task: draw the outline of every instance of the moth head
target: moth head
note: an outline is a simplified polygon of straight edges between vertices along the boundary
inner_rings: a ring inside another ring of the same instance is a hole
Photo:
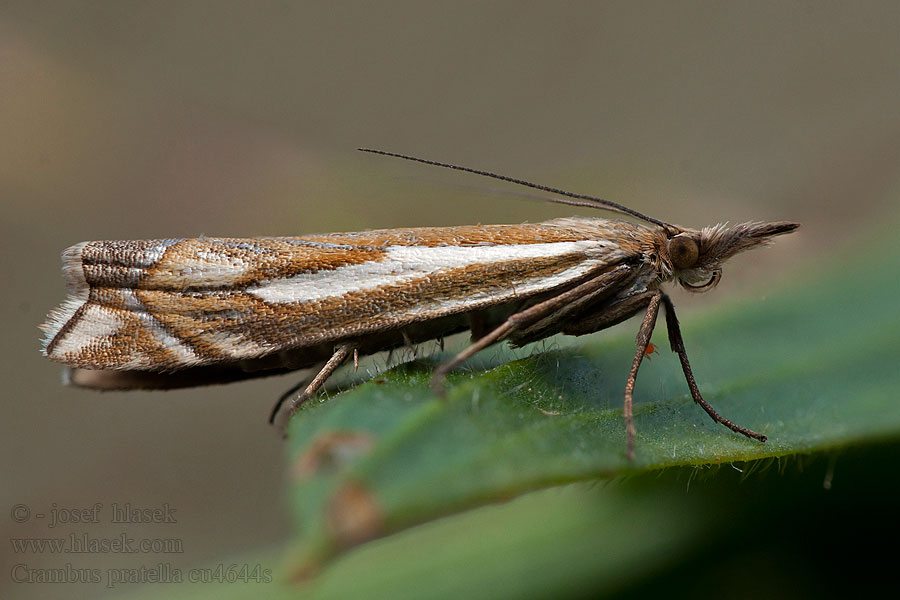
[[[731,226],[720,224],[700,230],[680,229],[667,238],[666,252],[674,274],[681,285],[690,291],[699,292],[706,291],[716,286],[721,278],[722,269],[721,265],[729,258],[748,249],[769,244],[774,236],[792,232],[799,227],[799,223],[787,222],[775,222],[769,223],[750,222]]]

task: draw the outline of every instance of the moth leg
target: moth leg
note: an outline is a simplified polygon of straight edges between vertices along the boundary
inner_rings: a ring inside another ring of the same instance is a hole
[[[291,416],[296,413],[300,406],[320,389],[326,381],[334,372],[353,352],[356,347],[352,344],[343,344],[336,349],[332,357],[326,362],[322,368],[302,392],[293,398],[286,410],[281,410],[279,406],[276,410],[276,414],[277,422],[273,423],[277,428],[283,432]]]
[[[631,284],[633,278],[626,267],[620,267],[597,278],[602,285],[595,287],[590,291],[572,299],[557,309],[512,334],[509,339],[516,346],[521,346],[532,341],[536,341],[561,331],[566,333],[573,324],[580,324],[589,321],[591,317],[585,317],[585,312],[589,314],[591,310],[590,305],[604,302]],[[629,316],[634,313],[640,308],[631,308]],[[631,300],[621,303],[631,305]],[[606,313],[608,309],[604,308],[602,313]],[[598,330],[594,328],[591,332]]]
[[[309,376],[303,377],[297,383],[287,390],[280,396],[270,413],[269,424],[274,424],[277,415],[285,402],[302,388],[306,388],[315,376],[310,374]],[[325,366],[326,362],[322,361],[313,366],[311,372],[318,373]]]
[[[492,331],[467,347],[453,358],[443,363],[436,368],[433,374],[431,383],[433,391],[438,395],[442,397],[445,395],[442,384],[446,374],[470,358],[475,354],[500,339],[504,335],[516,328],[513,318],[522,313],[517,313]]]
[[[665,309],[668,334],[671,348],[678,356],[693,399],[697,404],[701,406],[714,421],[723,425],[735,432],[762,442],[766,442],[766,436],[740,426],[721,416],[702,398],[691,369],[684,345],[680,328],[673,304],[668,296],[663,294],[662,299]]]
[[[646,308],[653,296],[658,293],[654,291],[649,291],[627,297],[615,303],[603,306],[600,311],[582,316],[567,323],[562,332],[568,335],[583,335],[603,330],[625,321]]]
[[[608,287],[611,281],[617,281],[628,271],[628,267],[623,265],[593,278],[575,287],[512,315],[503,323],[485,335],[481,337],[451,359],[443,363],[436,368],[432,377],[432,387],[436,394],[444,396],[441,385],[447,373],[467,360],[479,351],[500,340],[512,332],[529,326],[575,301],[600,289]]]
[[[630,461],[635,458],[634,447],[636,432],[633,422],[633,392],[639,367],[644,357],[655,326],[663,295],[657,291],[650,298],[646,312],[636,338],[637,349],[625,387],[623,415],[626,422],[626,445],[627,456]]]
[[[405,329],[401,329],[401,335],[403,339],[404,343],[408,350],[412,351],[413,358],[416,358],[417,352],[417,346],[413,342],[409,335]]]

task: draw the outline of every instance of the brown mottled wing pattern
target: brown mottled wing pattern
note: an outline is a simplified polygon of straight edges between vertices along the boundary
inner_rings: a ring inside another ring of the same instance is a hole
[[[574,218],[529,225],[492,225],[443,228],[399,229],[286,238],[207,238],[163,240],[87,242],[73,246],[63,253],[63,269],[70,295],[60,307],[51,312],[45,324],[45,354],[70,366],[91,369],[167,371],[263,356],[284,350],[356,337],[445,315],[476,310],[545,292],[570,283],[639,252],[642,227],[616,221]]]

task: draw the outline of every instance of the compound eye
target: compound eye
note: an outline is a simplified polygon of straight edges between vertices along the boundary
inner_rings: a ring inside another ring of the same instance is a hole
[[[686,269],[695,266],[699,257],[699,249],[698,245],[693,239],[683,236],[677,236],[668,241],[668,250],[669,256],[674,266],[678,269]]]

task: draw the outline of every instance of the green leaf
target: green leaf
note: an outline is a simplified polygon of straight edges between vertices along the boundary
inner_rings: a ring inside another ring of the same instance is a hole
[[[873,533],[892,540],[891,524],[896,522],[897,479],[883,476],[900,458],[900,443],[791,459],[788,465],[771,460],[753,462],[754,472],[740,472],[730,466],[673,468],[639,477],[622,478],[603,486],[575,484],[528,493],[507,503],[487,506],[439,520],[370,543],[344,555],[313,581],[295,587],[299,596],[311,600],[356,598],[445,599],[599,598],[617,595],[636,598],[697,598],[717,596],[744,598],[877,597],[893,586],[894,554],[871,547]]]
[[[310,582],[290,582],[275,551],[228,557],[194,568],[179,564],[184,581],[136,588],[124,584],[117,587],[121,600],[259,598],[320,600],[358,598],[454,600],[591,597],[699,598],[727,590],[727,598],[881,597],[895,568],[895,555],[872,543],[872,538],[894,539],[898,479],[886,475],[900,460],[900,442],[779,461],[755,461],[742,473],[731,466],[683,467],[616,480],[604,485],[572,484],[529,493],[505,503],[490,505],[435,521],[368,543],[342,556]],[[250,578],[240,578],[246,564]]]
[[[642,366],[635,393],[636,461],[627,461],[621,405],[624,382],[634,353],[634,331],[589,337],[577,348],[538,353],[490,368],[473,367],[450,378],[446,402],[434,397],[427,388],[432,362],[406,364],[327,402],[311,403],[293,419],[289,429],[291,504],[302,533],[288,563],[293,576],[301,579],[318,572],[325,563],[355,545],[457,512],[555,485],[676,466],[739,462],[835,448],[896,437],[900,429],[900,408],[895,401],[900,375],[894,364],[900,352],[900,314],[896,309],[899,284],[896,275],[900,267],[892,235],[883,246],[845,262],[829,261],[830,268],[776,293],[735,303],[682,320],[685,343],[703,396],[726,418],[770,436],[767,444],[750,441],[714,424],[691,400],[677,360],[667,349],[664,325],[653,338],[661,353]],[[509,351],[485,351],[501,364]]]

